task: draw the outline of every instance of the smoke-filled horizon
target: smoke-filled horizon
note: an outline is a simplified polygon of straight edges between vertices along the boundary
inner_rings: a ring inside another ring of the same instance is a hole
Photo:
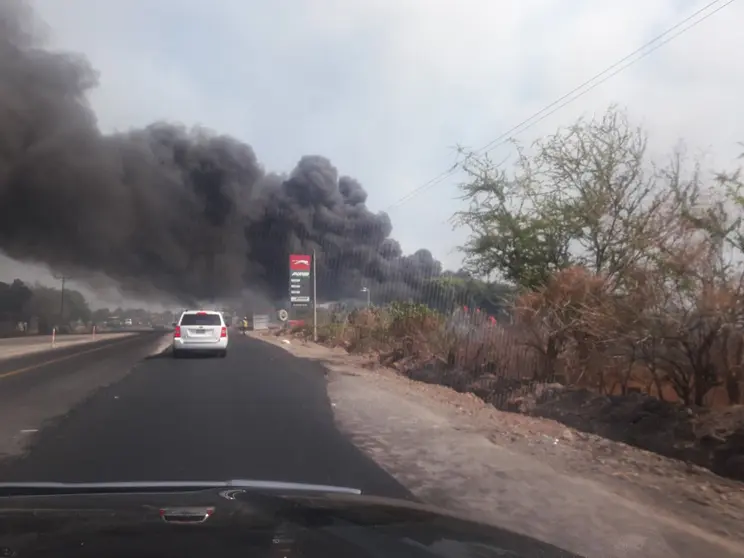
[[[162,291],[187,301],[235,295],[246,287],[274,299],[287,297],[288,254],[317,251],[319,298],[358,296],[361,286],[369,286],[379,299],[417,297],[429,279],[442,273],[441,264],[425,249],[405,257],[398,242],[391,238],[392,225],[386,213],[373,213],[366,207],[367,193],[356,180],[340,175],[328,159],[320,156],[304,156],[286,177],[265,172],[249,144],[202,128],[189,129],[177,124],[157,122],[143,129],[107,135],[100,132],[86,94],[97,85],[97,73],[82,55],[47,50],[36,33],[38,21],[21,0],[4,0],[0,6],[0,250],[21,261],[42,262],[52,267],[104,273],[132,292]]]

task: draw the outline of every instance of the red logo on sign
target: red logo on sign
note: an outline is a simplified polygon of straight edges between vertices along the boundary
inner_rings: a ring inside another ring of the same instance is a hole
[[[290,271],[310,271],[311,267],[311,256],[307,255],[298,255],[294,254],[290,256],[290,261],[289,263]]]

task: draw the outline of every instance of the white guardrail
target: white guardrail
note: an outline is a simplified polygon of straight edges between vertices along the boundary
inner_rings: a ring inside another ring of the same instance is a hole
[[[263,315],[254,314],[252,317],[253,330],[265,330],[269,329],[270,319],[269,315]]]

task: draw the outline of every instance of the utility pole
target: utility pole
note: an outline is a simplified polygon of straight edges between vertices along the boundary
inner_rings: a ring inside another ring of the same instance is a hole
[[[316,256],[316,252],[313,248],[312,256],[312,260],[313,270],[312,274],[313,282],[313,339],[316,343],[318,338],[317,333],[317,273]]]
[[[367,307],[370,307],[371,305],[371,292],[369,288],[367,287],[363,287],[360,291],[366,293],[367,297]]]

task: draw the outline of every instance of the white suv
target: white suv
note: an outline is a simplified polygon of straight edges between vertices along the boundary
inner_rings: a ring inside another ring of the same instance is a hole
[[[185,351],[212,352],[223,358],[227,355],[228,341],[228,329],[221,312],[200,310],[198,311],[184,311],[175,326],[172,348],[174,358],[179,358]]]

